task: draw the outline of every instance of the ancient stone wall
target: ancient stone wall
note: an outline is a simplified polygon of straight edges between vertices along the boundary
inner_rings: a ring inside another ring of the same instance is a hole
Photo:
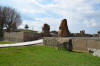
[[[44,45],[55,47],[58,47],[59,44],[62,44],[62,42],[69,42],[71,39],[71,43],[68,44],[71,45],[71,49],[74,51],[81,51],[79,52],[83,51],[81,52],[86,51],[88,51],[88,48],[91,48],[100,49],[100,38],[96,37],[91,37],[93,38],[89,37],[67,37],[65,38],[61,37],[63,38],[59,37],[61,38],[57,37],[47,37],[46,39],[45,37],[43,43],[44,41]]]
[[[35,34],[31,32],[24,32],[24,41],[31,41],[39,39],[43,36],[42,35],[37,33]]]
[[[40,34],[35,34],[31,32],[5,32],[4,35],[4,40],[9,41],[19,42],[30,41],[36,40],[42,37],[42,35]]]
[[[23,38],[24,34],[23,32],[5,32],[4,35],[4,40],[9,41],[19,42],[23,42],[24,40],[24,36]]]

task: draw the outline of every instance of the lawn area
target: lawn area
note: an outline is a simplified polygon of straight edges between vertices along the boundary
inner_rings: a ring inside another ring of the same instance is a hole
[[[0,41],[0,44],[11,44],[16,42],[6,41]]]
[[[71,52],[61,50],[57,50],[57,48],[51,48],[43,46],[24,46],[22,47],[16,47],[4,48],[0,48],[0,66],[100,66],[100,57],[96,57],[91,55],[87,53],[83,53]]]

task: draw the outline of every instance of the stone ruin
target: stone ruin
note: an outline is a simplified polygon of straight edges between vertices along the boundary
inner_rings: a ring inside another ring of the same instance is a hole
[[[61,37],[66,37],[70,36],[70,34],[67,23],[67,19],[63,19],[61,22],[60,27],[59,25],[59,29],[58,36]]]
[[[81,30],[80,33],[81,35],[85,35],[85,30]]]
[[[100,37],[100,31],[98,31],[98,37]]]
[[[42,36],[45,37],[50,37],[50,26],[48,24],[44,24],[42,28]]]
[[[42,36],[45,37],[58,37],[56,36],[61,37],[100,37],[100,31],[96,32],[99,34],[87,34],[86,35],[85,30],[81,30],[80,33],[70,33],[67,23],[67,19],[63,19],[61,22],[60,26],[59,27],[59,31],[56,33],[52,32],[54,33],[50,32],[50,26],[48,24],[44,24],[42,28]]]
[[[92,37],[94,36],[90,34],[86,34],[85,31],[86,30],[81,30],[80,33],[71,33],[71,37]]]

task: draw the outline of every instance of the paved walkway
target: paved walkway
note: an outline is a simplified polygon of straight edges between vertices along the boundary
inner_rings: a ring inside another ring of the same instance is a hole
[[[12,44],[0,44],[0,48],[4,47],[8,47],[17,46],[22,46],[31,45],[35,45],[42,44],[43,43],[43,39],[41,39],[39,40],[27,42],[24,42]]]

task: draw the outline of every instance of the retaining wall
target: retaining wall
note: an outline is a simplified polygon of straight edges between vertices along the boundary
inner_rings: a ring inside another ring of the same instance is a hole
[[[4,35],[4,40],[9,41],[19,42],[23,42],[24,41],[24,37],[22,36],[24,36],[23,32],[5,32]]]
[[[35,34],[31,32],[5,32],[4,35],[4,40],[9,41],[20,42],[31,41],[36,40],[40,38],[41,38],[41,34]]]
[[[44,37],[44,40],[43,41],[44,45],[55,47],[59,47],[57,46],[63,42],[69,42],[71,39],[71,43],[69,44],[73,44],[70,46],[72,46],[72,50],[77,51],[88,51],[88,48],[91,48],[100,49],[100,38],[98,37],[88,37],[90,38],[86,37],[65,37],[67,38],[61,37]]]

